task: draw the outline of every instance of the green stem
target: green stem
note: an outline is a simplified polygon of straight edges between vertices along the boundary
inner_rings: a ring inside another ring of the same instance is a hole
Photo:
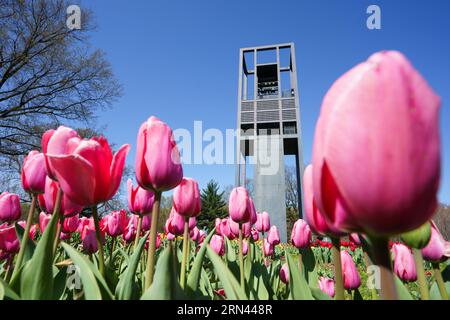
[[[180,278],[180,282],[181,288],[184,288],[185,284],[186,270],[187,261],[189,253],[188,254],[189,246],[189,217],[185,217],[184,228],[183,240],[182,257],[181,271]]]
[[[245,290],[245,283],[244,270],[243,251],[243,238],[242,229],[242,225],[240,222],[239,227],[239,256],[240,276],[240,284],[242,289]]]
[[[412,249],[415,262],[417,278],[417,283],[418,283],[422,301],[423,300],[429,300],[429,290],[427,282],[425,275],[425,273],[423,261],[422,254],[420,249],[412,248],[414,249]]]
[[[29,238],[29,234],[31,227],[33,219],[33,216],[36,204],[36,200],[37,198],[35,194],[31,194],[31,204],[29,209],[25,228],[20,247],[15,266],[13,274],[14,276],[16,273],[20,268],[22,264],[26,246]]]
[[[60,238],[61,234],[61,232],[65,217],[63,216],[65,215],[60,215],[60,219],[58,225],[57,223],[56,234],[53,249],[53,254],[55,257],[56,252],[61,240]]]
[[[371,264],[369,256],[367,252],[365,251],[363,252],[364,256],[364,259],[366,267],[366,271],[368,274],[368,269]],[[374,287],[373,286],[370,290],[371,292],[372,300],[378,300],[378,296],[377,289]]]
[[[140,214],[139,216],[137,228],[135,239],[134,245],[134,249],[135,251],[139,242],[140,236],[142,225],[142,220],[143,218]]]
[[[331,250],[332,252],[332,256],[335,272],[335,299],[338,300],[344,300],[344,285],[343,280],[341,260],[340,253],[340,240],[339,238],[331,237],[332,242],[332,246]]]
[[[112,239],[110,245],[110,252],[109,263],[109,267],[112,269],[114,265],[114,259],[113,255],[115,247],[116,237],[112,237]]]
[[[159,215],[161,196],[161,192],[155,190],[155,198],[153,206],[151,225],[150,236],[150,241],[148,251],[147,265],[146,270],[145,289],[149,288],[153,281],[155,259],[155,255],[157,230]]]
[[[389,253],[388,242],[388,238],[380,237],[369,237],[372,245],[374,264],[379,267],[380,272],[381,292],[381,298],[384,300],[398,300],[397,290],[396,289],[394,280],[394,276],[392,272],[391,261]]]
[[[301,249],[298,249],[299,256],[298,265],[300,273],[300,275],[303,271],[302,270],[303,264],[302,257],[302,253]],[[287,258],[287,256],[285,253],[285,257]],[[306,277],[306,274],[305,275]]]
[[[443,280],[442,274],[439,267],[439,263],[433,263],[434,276],[439,289],[442,300],[449,300],[449,298],[448,294],[446,290],[445,284]]]
[[[92,208],[92,213],[94,221],[98,249],[99,265],[99,270],[102,276],[105,276],[105,268],[104,257],[104,253],[101,236],[99,221],[99,219],[96,205],[95,204]]]

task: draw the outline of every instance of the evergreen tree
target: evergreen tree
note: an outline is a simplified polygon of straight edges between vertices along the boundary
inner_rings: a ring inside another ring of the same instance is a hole
[[[227,214],[227,203],[223,200],[223,196],[224,192],[219,192],[219,186],[217,182],[213,180],[210,180],[205,188],[201,192],[201,201],[202,209],[201,213],[197,218],[197,225],[199,229],[203,229],[212,230],[216,218],[224,218]]]

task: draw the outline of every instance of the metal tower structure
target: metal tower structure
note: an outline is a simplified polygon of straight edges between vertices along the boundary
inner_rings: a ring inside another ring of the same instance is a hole
[[[286,242],[286,216],[285,155],[295,156],[299,215],[302,218],[303,196],[302,188],[303,164],[300,114],[299,109],[299,95],[297,87],[297,74],[294,43],[290,43],[240,49],[237,124],[238,132],[237,136],[236,153],[237,161],[235,182],[236,186],[246,186],[248,165],[253,165],[253,175],[254,197],[255,206],[258,211],[267,211],[270,216],[272,225],[276,225],[280,233],[281,240]]]

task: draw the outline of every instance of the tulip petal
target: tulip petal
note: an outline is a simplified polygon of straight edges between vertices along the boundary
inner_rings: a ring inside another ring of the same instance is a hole
[[[126,144],[121,146],[119,150],[114,154],[112,162],[110,169],[110,175],[109,194],[108,199],[110,199],[117,191],[119,187],[122,176],[123,170],[125,163],[126,156],[130,149],[130,145]]]

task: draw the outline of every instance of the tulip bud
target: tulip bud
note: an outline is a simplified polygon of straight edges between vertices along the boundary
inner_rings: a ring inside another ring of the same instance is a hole
[[[166,222],[167,231],[175,235],[182,235],[184,232],[184,225],[185,221],[184,217],[180,215],[175,211],[174,207],[173,206],[170,214],[169,217]]]
[[[221,229],[221,225],[222,219],[218,218],[216,218],[215,221],[215,233],[219,235],[222,235]]]
[[[14,254],[18,252],[20,248],[20,244],[14,225],[8,226],[7,224],[4,224],[0,225],[0,250],[10,253],[14,253]]]
[[[90,227],[85,227],[83,231],[82,236],[82,243],[83,249],[86,253],[90,254],[95,253],[98,249],[98,245],[97,243],[95,230],[88,228]]]
[[[268,213],[264,211],[264,212],[257,214],[257,218],[255,226],[256,230],[257,230],[260,232],[265,232],[269,231],[270,227],[270,218]]]
[[[215,234],[216,235],[213,235],[210,241],[210,246],[219,256],[223,256],[225,253],[225,246],[223,237]]]
[[[259,239],[259,233],[256,229],[252,228],[251,231],[251,235],[254,241],[258,241]]]
[[[428,221],[420,227],[416,229],[402,234],[401,238],[404,243],[410,247],[418,249],[422,249],[423,248],[427,245],[430,240],[431,236],[431,226],[429,222]]]
[[[263,250],[264,256],[272,256],[274,252],[274,247],[268,240],[264,238],[263,241]]]
[[[334,281],[331,279],[323,277],[320,277],[319,280],[319,286],[320,290],[327,294],[331,297],[334,297],[335,293],[334,286]]]
[[[350,289],[357,289],[360,285],[361,284],[361,280],[357,269],[352,257],[350,255],[347,251],[344,250],[340,252],[341,258],[342,270],[343,274],[344,288],[349,290]]]
[[[122,234],[125,228],[127,223],[127,219],[126,212],[123,208],[122,210],[118,210],[112,212],[104,218],[106,218],[106,226],[105,230],[108,235],[112,237],[116,237]]]
[[[185,217],[194,217],[201,213],[201,205],[200,194],[198,184],[194,179],[188,178],[183,178],[178,186],[175,188],[173,196],[173,205],[176,211],[181,215]]]
[[[426,247],[422,249],[422,254],[424,259],[428,261],[435,262],[440,262],[445,260],[450,257],[450,242],[446,241],[445,240],[434,222],[432,220],[431,225],[431,235],[430,240],[426,246]]]
[[[78,215],[76,215],[71,217],[65,218],[62,227],[62,232],[67,233],[71,233],[75,232],[78,228],[79,223],[79,219]]]
[[[285,262],[280,270],[280,274],[279,272],[280,279],[283,283],[288,284],[289,282],[289,270],[287,262],[286,264]]]
[[[401,243],[396,243],[392,245],[392,250],[394,254],[394,271],[398,276],[402,280],[408,282],[417,280],[417,276],[414,258],[409,248]]]
[[[154,196],[153,192],[144,189],[138,186],[134,187],[130,179],[127,180],[128,202],[128,207],[130,211],[135,214],[144,215],[151,213],[153,208]]]
[[[150,230],[151,226],[151,215],[145,215],[142,217],[142,221],[141,230],[145,232]]]
[[[273,246],[278,245],[280,242],[280,238],[279,233],[276,226],[274,224],[270,229],[267,238],[268,242]]]
[[[24,159],[21,174],[22,185],[25,191],[35,194],[39,194],[44,193],[46,176],[45,159],[44,154],[39,152],[33,149]]]
[[[39,225],[41,234],[43,234],[47,226],[51,219],[52,215],[50,214],[45,214],[44,212],[40,212],[39,217]]]
[[[291,241],[292,243],[295,247],[300,249],[309,247],[310,242],[312,237],[311,231],[309,226],[304,220],[300,219],[298,219],[295,223],[292,230],[291,237]]]
[[[12,222],[17,220],[20,218],[21,214],[20,200],[18,195],[6,192],[0,193],[0,221],[8,222]]]
[[[231,219],[235,222],[240,223],[244,223],[249,222],[252,216],[252,210],[249,196],[247,190],[243,187],[236,187],[231,191],[229,199],[229,214]]]

